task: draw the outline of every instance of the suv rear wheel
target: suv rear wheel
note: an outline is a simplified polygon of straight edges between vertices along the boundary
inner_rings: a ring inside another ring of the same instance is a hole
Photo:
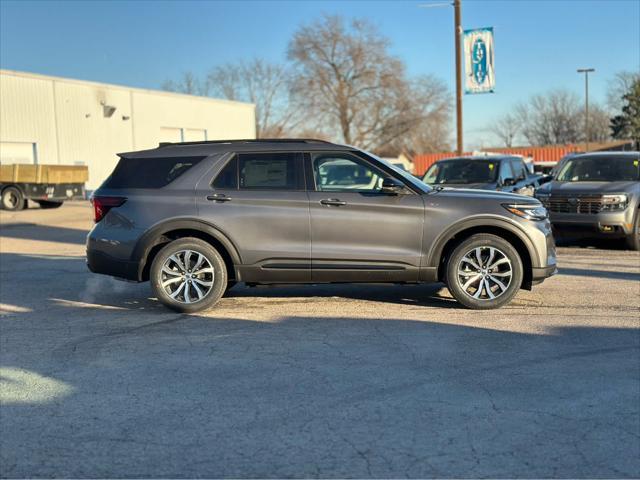
[[[448,289],[456,300],[463,305],[472,309],[491,309],[498,308],[510,302],[521,287],[523,275],[523,268],[521,259],[515,248],[506,240],[498,236],[487,234],[476,234],[464,241],[455,248],[448,260],[447,265],[446,276]]]
[[[188,237],[173,241],[158,252],[151,266],[150,275],[152,290],[160,302],[174,310],[186,313],[193,313],[210,308],[220,299],[227,287],[227,274],[224,262],[219,253],[208,243],[200,239]]]

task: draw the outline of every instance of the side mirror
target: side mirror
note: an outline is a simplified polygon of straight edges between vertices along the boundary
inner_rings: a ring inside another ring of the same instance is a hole
[[[405,188],[404,184],[398,180],[390,177],[388,177],[383,179],[381,190],[382,193],[397,195]]]
[[[503,178],[502,185],[505,186],[512,186],[516,183],[514,179],[512,178],[505,178],[504,180]]]

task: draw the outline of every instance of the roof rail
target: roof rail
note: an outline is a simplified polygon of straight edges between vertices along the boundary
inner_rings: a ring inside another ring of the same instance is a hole
[[[279,138],[269,139],[266,138],[262,139],[247,139],[225,140],[210,140],[200,141],[178,142],[160,142],[157,148],[172,146],[195,145],[205,145],[209,144],[213,145],[220,144],[251,143],[321,143],[330,144],[331,142],[325,140],[301,138],[302,139],[286,138]]]

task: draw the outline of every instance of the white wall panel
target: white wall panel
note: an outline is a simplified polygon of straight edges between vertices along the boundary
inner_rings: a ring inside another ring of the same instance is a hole
[[[89,166],[88,190],[97,188],[111,172],[117,161],[117,153],[156,147],[161,141],[197,141],[207,139],[255,138],[255,112],[254,105],[158,91],[145,90],[2,70],[0,74],[0,142],[24,142],[37,144],[38,163],[85,164]],[[105,107],[116,108],[110,116],[105,115]]]

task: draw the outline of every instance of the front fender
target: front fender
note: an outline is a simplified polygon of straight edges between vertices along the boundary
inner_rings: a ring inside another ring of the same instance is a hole
[[[533,267],[543,266],[540,258],[540,254],[536,249],[533,243],[524,230],[519,224],[504,217],[489,215],[480,215],[463,219],[451,225],[437,236],[430,249],[426,252],[425,267],[438,268],[445,245],[455,236],[466,230],[480,227],[499,228],[507,231],[517,236],[525,246],[529,254]]]

